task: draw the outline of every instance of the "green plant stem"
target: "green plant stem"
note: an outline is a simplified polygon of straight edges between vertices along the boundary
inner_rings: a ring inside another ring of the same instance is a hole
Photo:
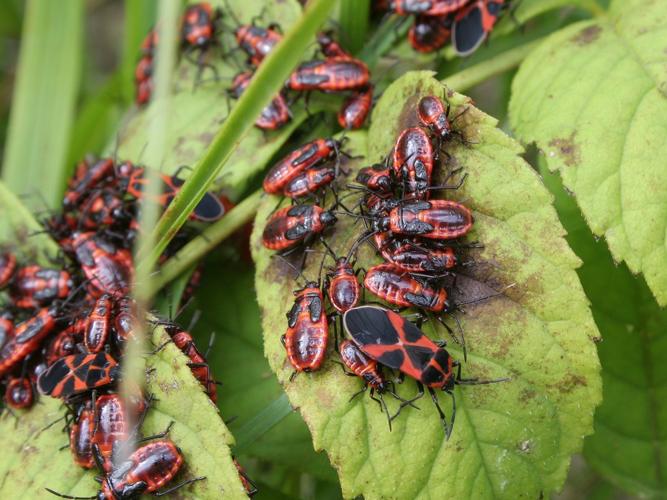
[[[255,214],[260,202],[262,190],[258,190],[236,206],[220,220],[210,226],[197,237],[192,240],[180,250],[162,266],[159,273],[151,282],[151,292],[154,293],[181,274],[208,252],[246,223],[250,221]]]
[[[336,4],[336,0],[312,0],[299,20],[259,67],[251,83],[236,104],[207,150],[178,194],[160,219],[154,233],[155,245],[148,251],[142,254],[138,266],[152,266],[202,198],[209,187],[220,174],[226,161],[245,133],[252,127],[257,116],[280,88],[300,59],[316,33]]]
[[[375,67],[378,61],[384,54],[388,52],[397,41],[402,39],[409,29],[410,23],[406,22],[406,18],[398,15],[392,15],[377,29],[368,42],[357,56],[372,68]]]
[[[340,13],[339,19],[340,23],[340,37],[343,44],[349,51],[355,54],[359,52],[363,47],[368,30],[370,9],[370,0],[341,0]]]
[[[496,56],[489,60],[484,61],[447,77],[442,82],[459,93],[466,90],[482,82],[491,77],[505,72],[516,67],[541,43],[543,39],[539,39],[529,43],[516,47]]]

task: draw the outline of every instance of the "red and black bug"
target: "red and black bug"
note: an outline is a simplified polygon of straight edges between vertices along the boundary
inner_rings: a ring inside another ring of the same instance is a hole
[[[237,458],[232,457],[235,466],[237,470],[242,484],[247,495],[251,497],[257,493],[258,491],[257,487],[253,481],[248,476],[244,469],[236,459]]]
[[[113,457],[114,447],[127,441],[130,435],[130,416],[123,400],[119,394],[110,394],[97,397],[94,404],[94,427],[91,442],[91,451],[97,458],[98,463],[107,474],[113,470]]]
[[[153,67],[154,60],[152,55],[146,55],[140,58],[135,69],[135,83],[136,95],[135,100],[137,105],[140,106],[148,102],[151,96]]]
[[[104,158],[97,161],[91,165],[86,161],[81,162],[77,168],[77,173],[71,180],[63,201],[63,209],[69,210],[77,206],[81,200],[89,194],[93,189],[99,185],[106,179],[111,179],[114,174],[114,164],[112,159],[108,158]]]
[[[83,341],[83,333],[86,327],[86,320],[83,318],[79,318],[66,328],[57,334],[51,341],[46,351],[45,356],[46,360],[49,365],[53,363],[62,357],[74,354],[80,352],[78,348],[79,344]]]
[[[450,200],[432,200],[430,201],[409,201],[401,203],[396,207],[391,209],[388,216],[376,218],[372,224],[373,230],[378,232],[387,231],[397,235],[416,236],[437,240],[451,240],[465,236],[472,229],[473,219],[471,211],[460,203]]]
[[[367,85],[369,86],[355,93],[346,99],[343,103],[337,117],[339,125],[346,129],[357,129],[362,127],[371,108],[373,99],[373,85]]]
[[[208,2],[200,2],[202,3],[192,4],[187,7],[182,17],[181,32],[181,43],[186,50],[192,50],[196,49],[204,51],[217,42],[216,37],[217,32],[216,23],[221,16],[221,11],[212,7]]]
[[[134,215],[120,194],[115,189],[105,189],[93,192],[81,208],[77,227],[89,230],[96,230],[103,226],[110,227],[129,227],[132,223]]]
[[[450,14],[446,16],[417,16],[408,33],[408,39],[411,46],[417,51],[423,53],[428,53],[436,51],[445,46],[451,37],[453,18]]]
[[[253,25],[240,25],[234,32],[236,40],[239,46],[248,56],[248,62],[253,66],[257,67],[271,51],[282,40],[282,35],[275,25],[265,28]]]
[[[454,360],[447,351],[425,336],[421,330],[395,312],[376,306],[360,306],[346,312],[343,318],[345,330],[362,352],[379,363],[413,378],[417,381],[420,394],[409,403],[423,396],[423,386],[427,387],[438,412],[448,439],[453,428],[456,412],[456,408],[453,390],[456,384],[472,385],[492,383],[509,380],[503,379],[481,381],[473,379],[462,379],[460,373],[460,363]],[[440,407],[434,389],[441,389],[452,397],[453,404],[452,417],[448,426],[444,413]],[[459,372],[454,373],[455,367]]]
[[[429,245],[425,242],[408,239],[395,240],[386,233],[377,233],[374,237],[376,245],[384,258],[405,271],[413,273],[432,273],[438,275],[446,274],[456,267],[458,263],[458,258],[453,247],[445,246],[441,247]]]
[[[449,102],[445,105],[440,98],[432,95],[421,97],[417,107],[417,114],[420,122],[434,134],[438,142],[438,151],[443,143],[455,135],[462,138],[462,133],[452,130],[452,124],[467,111],[467,108],[452,119],[449,119],[450,107]]]
[[[352,58],[351,54],[344,49],[342,47],[334,38],[334,32],[330,30],[318,33],[317,37],[317,41],[320,47],[320,49],[323,55],[328,58]]]
[[[145,175],[145,171],[143,167],[137,167],[128,162],[124,162],[117,167],[117,176],[122,180],[121,187],[131,196],[137,199],[141,199],[145,197],[144,186],[149,182]],[[205,222],[211,222],[219,219],[224,215],[225,211],[223,204],[217,196],[213,193],[207,192],[190,215],[190,219]],[[179,178],[175,175],[169,176],[164,174],[160,174],[160,178],[162,183],[160,194],[151,196],[150,200],[155,202],[166,208],[178,193],[185,181]]]
[[[458,10],[471,0],[392,0],[389,4],[389,8],[399,15],[411,15],[413,14],[427,16],[442,16],[454,12]]]
[[[262,111],[261,115],[255,122],[255,126],[263,130],[275,130],[280,128],[289,122],[291,118],[291,114],[285,98],[279,92],[272,100]],[[236,98],[240,97],[250,83],[252,76],[252,72],[247,71],[237,74],[234,78],[230,92]]]
[[[296,91],[314,91],[337,92],[351,90],[360,90],[367,87],[370,82],[370,74],[367,66],[360,60],[347,57],[336,57],[323,60],[312,60],[301,64],[290,76],[286,84],[289,89]]]
[[[402,131],[397,140],[393,150],[393,162],[392,166],[395,176],[402,183],[405,198],[427,199],[428,195],[434,166],[434,150],[429,136],[422,128],[412,127]]]
[[[155,29],[151,29],[146,36],[142,42],[140,49],[143,56],[153,56],[158,44],[158,34]]]
[[[92,441],[94,430],[94,414],[92,406],[92,401],[86,401],[78,408],[75,420],[70,429],[69,442],[70,440],[70,450],[72,454],[74,462],[81,467],[88,469],[92,469],[95,465],[92,449]]]
[[[324,287],[327,291],[327,295],[331,304],[337,312],[343,313],[358,304],[360,297],[360,287],[357,277],[358,271],[354,271],[354,266],[351,260],[355,254],[360,244],[366,240],[366,236],[357,240],[349,250],[347,255],[342,257],[337,257],[334,251],[323,240],[322,242],[329,254],[335,262],[335,267],[329,269],[326,275]]]
[[[7,373],[21,362],[30,354],[38,349],[41,343],[53,330],[57,324],[56,313],[56,307],[41,308],[35,315],[15,326],[15,333],[4,345],[0,351],[0,376]]]
[[[100,352],[93,354],[77,354],[64,357],[57,360],[43,373],[39,376],[37,384],[40,393],[56,398],[67,399],[75,395],[112,384],[119,377],[120,369],[118,363],[112,356],[105,352]]]
[[[211,375],[211,371],[206,359],[197,348],[191,335],[174,324],[166,325],[166,330],[174,343],[189,359],[188,365],[196,379],[201,383],[205,391],[213,403],[217,403],[217,386]]]
[[[290,198],[296,199],[314,195],[333,182],[336,176],[335,167],[329,164],[321,164],[310,167],[291,180],[285,187],[283,191],[284,195]]]
[[[5,391],[4,400],[7,405],[15,409],[25,409],[31,407],[34,402],[34,395],[32,383],[29,377],[9,377]]]
[[[166,490],[159,492],[157,490],[171,481],[180,469],[184,462],[180,449],[169,440],[159,440],[142,446],[136,450],[124,461],[112,468],[110,472],[103,477],[101,489],[96,496],[90,497],[100,500],[129,500],[138,497],[143,494],[153,493],[157,495],[164,495],[193,482],[204,479],[200,477],[186,480]],[[65,498],[74,498],[47,488],[50,493]]]
[[[385,194],[391,193],[394,184],[392,176],[393,170],[385,165],[381,164],[376,164],[360,169],[356,177],[356,181],[370,190]]]
[[[85,275],[89,281],[88,290],[94,297],[98,297],[105,293],[116,294],[127,294],[131,285],[134,269],[132,256],[129,250],[118,248],[110,242],[103,239],[92,232],[75,232],[72,236],[71,248]]]
[[[97,298],[86,320],[86,325],[84,333],[84,344],[88,352],[93,353],[97,353],[104,349],[108,339],[110,331],[111,316],[113,305],[112,298],[110,294],[105,294]]]
[[[9,252],[0,253],[0,288],[4,288],[11,280],[17,267],[17,260],[14,254]]]
[[[287,351],[287,357],[295,370],[291,377],[292,380],[298,372],[310,372],[317,371],[321,366],[325,356],[329,332],[328,321],[323,302],[323,295],[318,283],[308,281],[304,287],[294,292],[295,300],[291,310],[287,313],[288,325],[286,333],[280,338]]]
[[[386,414],[390,432],[391,430],[391,422],[394,417],[391,417],[383,397],[384,392],[388,392],[394,396],[398,400],[402,401],[401,408],[406,404],[411,404],[398,396],[394,391],[392,387],[393,383],[386,380],[383,374],[381,368],[375,360],[367,356],[350,340],[343,340],[339,347],[340,356],[343,363],[351,372],[345,374],[354,375],[362,379],[364,383],[362,390],[353,395],[351,399],[362,393],[370,386],[369,396],[380,405],[381,410]],[[379,399],[374,396],[375,392],[379,395]]]
[[[37,265],[31,265],[20,268],[15,274],[10,287],[10,294],[13,305],[19,308],[34,308],[49,304],[57,299],[65,299],[69,294],[72,288],[73,283],[70,275],[67,271],[56,269],[43,268]]]
[[[364,287],[379,298],[391,304],[402,307],[414,307],[438,313],[451,311],[452,306],[448,300],[447,292],[444,287],[435,288],[428,285],[423,281],[417,279],[394,264],[386,263],[370,267],[364,279]]]
[[[114,316],[114,321],[115,339],[118,343],[121,348],[129,337],[133,337],[133,331],[136,320],[136,309],[134,301],[129,296],[123,296],[116,302],[116,310]]]
[[[290,248],[312,236],[322,233],[326,228],[336,223],[337,217],[330,211],[326,211],[317,205],[305,204],[282,208],[275,212],[268,221],[263,231],[262,242],[265,247],[274,250],[285,250]]]
[[[0,311],[0,349],[14,334],[14,319],[12,314],[8,311]]]
[[[332,158],[337,157],[341,154],[340,149],[341,143],[332,138],[321,138],[310,142],[296,149],[273,165],[267,174],[263,182],[263,187],[264,191],[270,194],[277,194],[282,192],[289,182],[306,170],[308,168]]]
[[[486,39],[506,6],[505,0],[473,0],[470,5],[466,7],[456,14],[452,30],[452,43],[457,54],[461,56],[466,56],[472,54]]]

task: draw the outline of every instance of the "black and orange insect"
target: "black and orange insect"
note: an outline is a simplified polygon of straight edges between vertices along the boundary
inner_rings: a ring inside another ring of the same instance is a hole
[[[104,349],[108,339],[111,328],[111,318],[113,306],[112,296],[108,294],[104,294],[97,298],[91,310],[86,319],[86,325],[83,338],[85,347],[89,353],[97,353]]]
[[[186,51],[196,49],[204,51],[217,42],[216,38],[217,30],[216,23],[221,16],[221,11],[212,7],[207,1],[194,4],[188,5],[182,17],[181,32],[181,42]]]
[[[100,500],[129,500],[138,497],[143,494],[153,493],[157,496],[168,494],[186,485],[205,478],[199,477],[186,480],[166,490],[158,491],[162,487],[170,482],[179,471],[184,462],[182,454],[178,447],[169,440],[159,440],[142,446],[137,449],[124,461],[113,467],[110,472],[101,479],[102,485],[97,495],[90,497]],[[50,489],[45,489],[51,493],[62,498],[73,498]]]
[[[211,375],[210,368],[205,357],[197,348],[191,335],[174,324],[168,324],[165,328],[174,343],[189,359],[188,365],[196,379],[201,383],[205,391],[213,403],[217,403],[217,386]]]
[[[34,402],[34,393],[32,384],[30,378],[22,376],[20,377],[10,377],[5,390],[4,401],[10,407],[16,409],[26,409],[31,407]]]
[[[57,325],[57,310],[54,306],[47,308],[43,308],[28,319],[15,326],[15,334],[4,344],[0,350],[0,376],[5,375],[26,358],[30,354],[38,349],[41,343],[54,329]]]
[[[399,15],[407,15],[442,16],[457,11],[471,0],[393,0],[389,2],[389,8]]]
[[[130,418],[125,403],[119,394],[109,394],[96,397],[94,404],[94,423],[93,434],[90,442],[91,446],[91,452],[98,463],[107,474],[113,470],[113,457],[114,447],[127,441],[130,436]]]
[[[433,287],[421,280],[417,279],[393,263],[384,263],[372,267],[367,270],[364,280],[364,287],[379,298],[391,304],[402,307],[417,307],[425,310],[439,313],[452,311],[452,306],[448,299],[448,294],[444,287]]]
[[[429,245],[425,242],[408,239],[402,239],[396,240],[390,237],[391,243],[387,243],[387,233],[377,233],[374,237],[382,256],[387,260],[405,271],[413,273],[431,273],[437,275],[442,275],[452,271],[458,264],[458,258],[453,246],[437,246]]]
[[[78,318],[70,325],[56,335],[51,341],[46,350],[45,356],[46,360],[49,365],[63,357],[81,352],[78,347],[83,341],[83,333],[86,327],[86,320],[83,318]]]
[[[353,94],[344,101],[337,116],[338,122],[340,126],[346,129],[357,129],[362,127],[368,115],[372,105],[373,99],[373,85],[368,86]]]
[[[337,217],[330,211],[326,211],[317,205],[305,204],[282,208],[272,214],[263,231],[262,242],[265,247],[274,250],[286,250],[313,236],[321,233],[328,227],[336,223]]]
[[[135,101],[138,106],[145,104],[149,101],[152,93],[152,79],[154,59],[152,55],[145,55],[140,58],[135,68]]]
[[[290,198],[297,199],[318,194],[322,189],[332,183],[336,176],[336,171],[333,165],[327,164],[318,164],[307,169],[291,180],[285,187],[283,191],[284,195]]]
[[[283,95],[279,93],[272,100],[262,111],[260,116],[255,122],[255,126],[263,130],[276,130],[288,123],[291,119],[291,113]],[[238,74],[234,77],[230,91],[235,98],[239,98],[250,83],[252,76],[252,72],[246,71]]]
[[[245,471],[236,458],[232,457],[235,466],[238,472],[239,477],[246,493],[250,498],[257,493],[258,489],[254,482],[250,478]]]
[[[360,60],[347,57],[336,57],[323,60],[313,60],[302,63],[291,75],[286,84],[287,88],[296,91],[312,91],[337,92],[353,90],[360,90],[367,87],[370,82],[370,74],[367,66]]]
[[[4,252],[0,254],[0,288],[3,288],[8,285],[13,277],[17,267],[17,260],[14,254],[10,252]]]
[[[56,269],[44,268],[38,265],[31,265],[20,268],[16,272],[9,288],[10,295],[13,305],[19,308],[36,308],[50,303],[57,299],[65,299],[69,294],[72,288],[73,284],[70,273],[64,270]]]
[[[411,127],[402,131],[397,140],[393,150],[393,160],[392,167],[397,180],[403,185],[403,198],[427,199],[429,192],[434,165],[434,150],[428,134],[420,127]]]
[[[114,321],[115,339],[118,345],[120,349],[130,337],[133,337],[133,332],[136,321],[136,309],[134,301],[128,296],[122,296],[117,300],[116,309],[114,316]]]
[[[362,390],[353,395],[351,399],[364,392],[370,386],[369,396],[380,405],[381,410],[386,414],[390,432],[392,418],[384,401],[383,394],[388,391],[398,399],[402,399],[390,388],[390,382],[385,379],[381,368],[375,360],[367,356],[351,341],[346,339],[342,341],[339,347],[340,358],[343,363],[351,372],[350,374],[358,377],[362,379],[364,383]],[[379,396],[379,398],[374,397],[376,392]]]
[[[282,39],[282,35],[275,24],[266,28],[253,25],[242,25],[235,29],[234,34],[239,47],[248,55],[248,63],[253,66],[258,66],[263,60]]]
[[[351,54],[348,52],[335,40],[333,31],[329,30],[318,33],[317,37],[317,41],[320,47],[322,54],[327,58],[352,58]]]
[[[452,30],[452,41],[455,52],[461,56],[466,56],[472,54],[486,39],[503,11],[507,6],[505,0],[473,0],[470,4],[456,14]]]
[[[436,51],[445,46],[451,37],[453,18],[450,14],[445,16],[417,16],[414,23],[408,32],[408,40],[413,49],[422,53],[428,53]]]
[[[120,373],[120,367],[115,359],[109,354],[105,352],[90,354],[83,353],[67,356],[59,359],[55,362],[43,373],[39,376],[37,384],[40,393],[56,398],[67,399],[78,394],[109,385],[116,381]]]
[[[401,203],[390,210],[387,216],[375,218],[372,223],[373,230],[378,232],[389,231],[395,235],[416,236],[429,239],[440,240],[451,240],[465,236],[472,229],[473,219],[472,212],[462,204],[451,200],[440,200],[422,201],[416,200]]]
[[[295,300],[291,310],[287,313],[288,325],[286,333],[280,338],[286,350],[288,359],[294,369],[291,380],[300,372],[311,372],[319,370],[324,360],[329,334],[328,320],[324,306],[323,295],[318,283],[314,282],[307,282],[304,287],[294,292]]]
[[[14,334],[14,319],[11,311],[4,311],[0,311],[0,349]]]
[[[74,422],[71,426],[69,435],[70,449],[74,462],[81,467],[87,469],[92,469],[95,465],[95,461],[92,450],[92,440],[95,426],[94,421],[94,414],[91,400],[87,400],[82,404],[78,408]]]
[[[332,138],[320,138],[303,145],[293,151],[273,165],[265,177],[263,184],[263,188],[266,193],[273,194],[280,194],[288,183],[308,168],[330,159],[334,157],[338,158],[341,153],[340,149],[341,143]]]
[[[71,248],[88,281],[88,290],[95,298],[107,293],[115,295],[128,294],[134,271],[132,256],[129,250],[117,247],[113,244],[92,232],[76,232],[72,234]]]
[[[448,352],[426,336],[413,324],[395,312],[376,306],[365,305],[354,308],[346,312],[343,318],[344,329],[364,354],[381,364],[416,379],[419,390],[418,396],[407,403],[411,403],[422,396],[426,385],[438,412],[447,438],[450,437],[455,420],[456,408],[453,390],[456,385],[476,385],[493,383],[509,380],[501,379],[480,381],[475,379],[461,379],[461,364],[452,358]],[[439,405],[435,389],[441,389],[452,397],[453,406],[451,419],[448,426],[444,412]]]
[[[392,173],[393,175],[393,170],[385,165],[383,164],[376,164],[360,169],[356,177],[356,181],[372,191],[373,191],[385,194],[391,193],[394,183]]]
[[[112,159],[108,158],[104,158],[94,162],[92,165],[86,160],[79,163],[75,176],[71,179],[63,200],[63,209],[70,210],[76,207],[82,199],[86,197],[95,188],[105,180],[113,178],[114,172],[114,163]]]

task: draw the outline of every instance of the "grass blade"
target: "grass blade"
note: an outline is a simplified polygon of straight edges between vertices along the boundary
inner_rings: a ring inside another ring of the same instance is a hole
[[[369,26],[370,0],[341,0],[340,13],[339,18],[341,30],[341,40],[348,50],[355,54],[361,50],[365,41]]]
[[[312,0],[303,16],[285,36],[281,43],[275,48],[258,69],[251,83],[229,115],[204,156],[198,163],[179,193],[162,216],[155,231],[155,244],[148,253],[142,254],[143,259],[138,266],[155,263],[158,257],[204,195],[211,184],[219,175],[226,161],[237,144],[262,110],[280,88],[311,42],[315,34],[337,2],[330,0]]]
[[[83,6],[82,0],[69,0],[65,2],[54,2],[50,0],[30,0],[27,5],[19,63],[4,160],[3,178],[10,189],[19,194],[35,194],[37,178],[42,199],[33,196],[26,203],[32,208],[42,208],[45,201],[49,207],[58,207],[64,189],[67,172],[67,155],[80,79],[82,50]]]

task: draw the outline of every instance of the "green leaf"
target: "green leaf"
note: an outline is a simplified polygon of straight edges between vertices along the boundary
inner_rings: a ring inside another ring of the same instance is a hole
[[[155,229],[155,246],[146,257],[149,263],[155,262],[172,237],[187,219],[189,214],[204,195],[211,184],[216,180],[240,139],[252,128],[254,122],[264,107],[282,87],[283,83],[300,59],[304,51],[336,2],[321,0],[312,0],[305,12],[261,64],[255,73],[253,79],[212,140],[204,155],[198,160],[193,172],[162,216]],[[235,170],[237,166],[228,166],[226,173]],[[143,260],[138,266],[143,266],[147,261]]]
[[[262,312],[266,354],[293,406],[299,408],[310,429],[316,449],[325,449],[339,474],[344,497],[387,498],[535,498],[559,488],[564,481],[571,454],[581,449],[583,436],[592,432],[593,410],[600,400],[599,366],[593,340],[599,336],[574,269],[580,264],[562,237],[564,232],[551,205],[552,199],[533,170],[519,156],[523,148],[496,128],[496,120],[474,108],[464,96],[449,92],[453,117],[468,109],[455,123],[469,143],[453,141],[446,146],[452,166],[462,166],[469,175],[463,187],[451,195],[474,209],[476,225],[470,239],[482,242],[485,248],[468,251],[475,264],[460,272],[455,300],[466,302],[509,285],[502,296],[466,306],[466,314],[460,316],[468,345],[468,362],[463,365],[463,376],[487,379],[510,376],[510,383],[456,388],[457,420],[451,439],[446,441],[437,415],[427,398],[420,403],[421,411],[408,407],[394,422],[393,432],[388,432],[386,418],[367,396],[348,400],[361,386],[361,381],[344,376],[331,351],[321,372],[300,375],[292,382],[288,381],[292,371],[279,338],[286,328],[285,314],[293,302],[292,290],[299,288],[289,269],[262,247],[261,235],[265,222],[276,205],[276,198],[267,198],[258,213],[251,245],[257,266],[256,287]],[[351,180],[359,166],[381,160],[391,149],[400,130],[416,122],[415,107],[421,94],[443,95],[446,89],[427,72],[407,73],[386,90],[375,109],[368,138],[361,132],[349,134],[345,148],[353,155],[362,155],[366,158],[347,162]],[[344,253],[363,230],[350,219],[341,217],[334,231],[325,236],[338,253]],[[360,249],[357,267],[367,268],[380,260],[368,246]],[[311,257],[304,273],[309,279],[316,278],[321,259]],[[429,322],[424,333],[446,339],[444,329]],[[404,398],[415,394],[414,385],[406,382],[399,389]],[[455,344],[448,348],[455,358],[462,360],[460,349]],[[442,396],[441,405],[450,410],[450,401]],[[395,401],[386,398],[391,411],[396,409]]]
[[[147,376],[146,393],[152,393],[157,400],[151,405],[142,430],[143,435],[147,436],[164,431],[170,422],[174,422],[168,436],[183,452],[185,462],[175,481],[200,476],[207,478],[186,487],[178,493],[188,498],[247,498],[231,458],[230,447],[234,441],[218,413],[187,365],[189,361],[173,343],[168,342],[169,338],[162,328],[156,328],[152,335],[152,346],[166,345],[158,353],[149,355],[146,360]],[[43,428],[65,414],[65,408],[53,398],[44,397],[30,411],[17,413],[16,417],[6,411],[0,419],[0,429],[6,451],[0,459],[0,495],[4,498],[45,498],[44,488],[48,487],[62,493],[80,496],[91,495],[100,487],[94,480],[96,471],[86,471],[74,465],[68,449],[58,450],[68,443],[68,436],[63,430],[63,423],[57,423],[48,429]]]
[[[605,236],[614,259],[625,262],[633,273],[643,273],[651,290],[661,305],[667,304],[667,252],[664,234],[667,227],[667,172],[657,160],[667,154],[663,131],[667,125],[667,73],[666,69],[667,55],[663,49],[667,42],[667,3],[643,0],[613,1],[608,16],[574,24],[554,34],[526,59],[514,81],[510,112],[512,125],[523,140],[534,141],[546,155],[549,169],[560,172],[566,188],[573,192],[594,235]]]
[[[239,452],[243,455],[260,458],[331,481],[336,479],[325,455],[314,453],[308,431],[299,415],[293,412],[286,417],[281,399],[283,392],[264,357],[259,308],[256,301],[253,270],[241,262],[213,260],[208,262],[206,269],[225,269],[225,286],[220,286],[220,275],[205,270],[201,288],[197,295],[197,309],[202,312],[202,317],[196,326],[198,345],[206,345],[212,332],[216,334],[215,341],[208,358],[214,376],[223,383],[219,390],[219,405],[226,418],[236,417],[229,425],[240,447]]]
[[[584,454],[590,464],[611,482],[640,496],[660,498],[667,495],[667,445],[664,439],[667,423],[664,417],[667,411],[667,367],[664,362],[667,357],[667,312],[657,305],[644,281],[633,277],[625,265],[616,265],[604,243],[593,239],[573,199],[566,194],[558,178],[543,167],[541,170],[550,189],[556,196],[556,206],[568,232],[568,242],[585,263],[578,271],[586,293],[593,305],[594,318],[605,340],[597,345],[602,366],[603,388],[603,403],[598,407],[595,417],[595,433],[585,440]]]
[[[68,146],[80,77],[83,17],[83,1],[73,0],[61,3],[48,0],[31,0],[27,5],[8,135],[3,164],[3,179],[14,192],[31,196],[25,201],[33,209],[55,208],[60,204],[68,171],[67,160]]]

